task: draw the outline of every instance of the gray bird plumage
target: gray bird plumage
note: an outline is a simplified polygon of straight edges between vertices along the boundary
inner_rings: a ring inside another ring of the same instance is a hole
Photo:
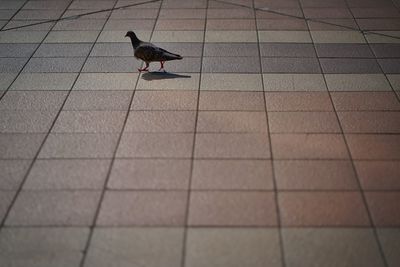
[[[182,56],[175,54],[156,46],[153,44],[148,42],[144,42],[138,39],[135,33],[129,30],[125,36],[126,37],[130,37],[131,41],[134,51],[134,56],[139,59],[143,60],[146,64],[146,67],[137,70],[141,71],[148,71],[149,63],[152,62],[160,62],[161,66],[160,70],[164,70],[163,66],[165,61],[177,60],[181,60]]]

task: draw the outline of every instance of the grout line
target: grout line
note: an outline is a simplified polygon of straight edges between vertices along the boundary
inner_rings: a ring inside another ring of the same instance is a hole
[[[258,26],[255,5],[255,0],[252,0],[252,8],[253,8],[257,39],[258,55],[259,64],[261,81],[263,89],[263,100],[265,116],[267,129],[266,128],[271,160],[270,158],[272,172],[273,190],[274,194],[275,208],[277,219],[278,232],[279,240],[280,258],[282,267],[286,266],[285,252],[282,228],[281,216],[278,193],[282,190],[278,190],[274,161],[274,157],[273,153],[271,136],[270,125],[269,121],[267,104],[265,91],[263,70],[262,61],[262,57]]]
[[[192,149],[192,153],[190,159],[190,174],[188,184],[187,201],[186,199],[185,222],[183,235],[182,250],[181,267],[186,267],[186,257],[188,242],[189,215],[190,209],[190,204],[192,187],[193,173],[194,163],[195,157],[196,141],[198,122],[200,104],[201,84],[202,77],[203,71],[203,65],[204,55],[206,40],[207,22],[208,14],[209,0],[206,0],[205,17],[204,21],[203,36],[202,43],[201,41],[202,46],[200,58],[200,63],[199,80],[198,85],[197,96],[195,120]]]
[[[20,8],[16,10],[14,14],[8,19],[7,23],[6,23],[0,28],[0,32],[4,30],[3,29],[7,26],[6,25],[10,23],[15,16],[20,12],[29,1],[30,0],[25,0],[25,1],[21,6]],[[12,8],[11,10],[13,10]]]
[[[344,133],[342,123],[340,119],[332,98],[331,93],[328,86],[325,75],[323,75],[324,82],[332,105],[335,113],[336,117],[347,152],[356,180],[363,203],[368,217],[369,225],[371,226],[378,249],[380,255],[383,263],[385,267],[388,267],[388,264],[384,254],[382,246],[379,240],[377,232],[372,216],[371,212],[369,208],[365,194],[359,177],[349,145],[347,141],[346,134]],[[310,33],[310,37],[314,46],[315,52],[317,52],[311,32]],[[301,1],[298,0],[302,12],[304,12],[302,6]],[[322,67],[319,57],[318,59],[319,65],[322,72]],[[352,13],[348,5],[347,0],[345,0],[346,5],[350,12]],[[356,20],[355,22],[358,28],[359,26]],[[364,33],[363,38],[366,40]],[[360,32],[365,33],[363,31]],[[354,20],[354,15],[353,18]]]

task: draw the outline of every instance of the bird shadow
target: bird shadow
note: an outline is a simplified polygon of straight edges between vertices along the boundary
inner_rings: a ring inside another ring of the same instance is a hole
[[[191,78],[191,76],[189,75],[184,75],[166,72],[163,72],[160,71],[156,72],[147,72],[143,74],[142,73],[142,78],[145,80],[149,81],[156,80],[170,79],[181,78]]]

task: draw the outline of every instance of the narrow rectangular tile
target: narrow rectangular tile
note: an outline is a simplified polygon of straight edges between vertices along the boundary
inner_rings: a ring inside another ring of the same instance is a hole
[[[257,110],[259,111],[264,110],[264,101],[263,97],[262,92],[237,92],[205,91],[200,91],[199,108],[201,110],[230,110],[234,111]]]
[[[264,87],[266,91],[327,91],[325,84],[322,74],[263,74]]]
[[[219,111],[215,112],[209,111],[202,111],[198,113],[197,132],[266,132],[268,127],[265,112],[241,112]]]
[[[262,91],[262,83],[261,78],[259,74],[203,74],[201,81],[201,90],[230,90],[235,91],[233,90],[252,91]]]
[[[325,78],[327,83],[328,89],[331,91],[390,91],[391,89],[389,84],[383,74],[325,74]]]
[[[347,134],[346,137],[347,142],[353,159],[375,159],[380,160],[389,159],[400,159],[400,151],[398,148],[400,145],[400,135],[370,134]]]

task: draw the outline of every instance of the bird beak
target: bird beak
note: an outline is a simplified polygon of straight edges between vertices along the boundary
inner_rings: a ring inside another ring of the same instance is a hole
[[[125,37],[128,37],[128,34],[126,34]]]

